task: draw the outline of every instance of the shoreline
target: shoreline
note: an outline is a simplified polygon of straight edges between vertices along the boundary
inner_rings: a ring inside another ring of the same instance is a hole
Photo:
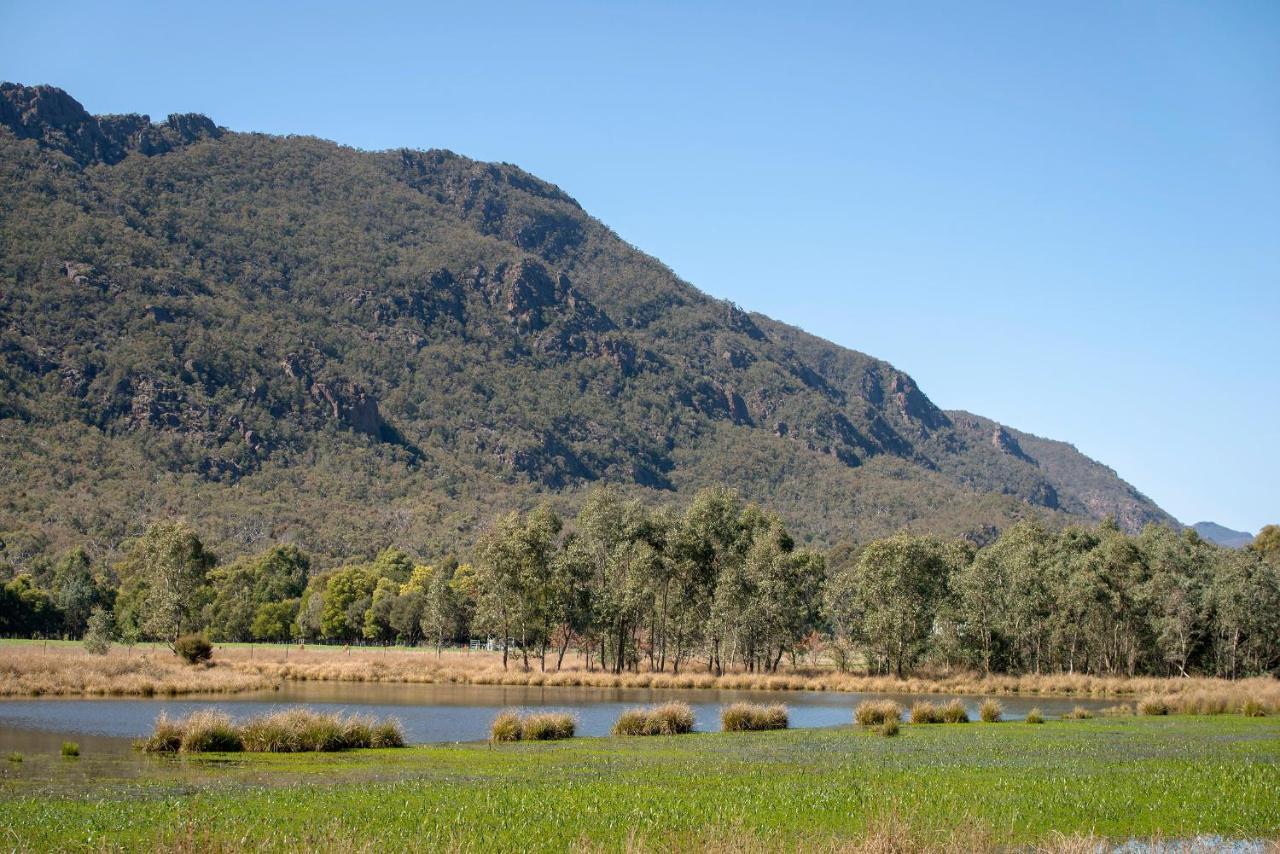
[[[1280,714],[1280,680],[1268,676],[1233,680],[1204,677],[1103,677],[1074,674],[1012,675],[961,672],[902,678],[809,670],[770,674],[737,672],[724,674],[644,672],[615,674],[575,667],[558,671],[516,668],[502,670],[488,654],[450,652],[439,657],[427,650],[372,651],[325,647],[296,650],[291,661],[258,657],[258,652],[279,654],[283,648],[220,646],[211,665],[193,666],[181,662],[163,648],[117,651],[93,657],[71,643],[36,649],[33,643],[0,644],[0,698],[142,697],[237,694],[269,690],[290,682],[483,685],[615,689],[746,690],[774,692],[809,691],[866,694],[950,694],[999,697],[1029,697],[1134,700],[1153,695],[1168,701],[1173,711],[1188,713],[1238,712],[1247,700],[1255,701],[1268,714]]]

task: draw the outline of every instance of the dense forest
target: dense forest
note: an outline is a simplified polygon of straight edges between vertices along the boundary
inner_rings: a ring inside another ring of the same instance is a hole
[[[1237,676],[1280,671],[1280,526],[1267,526],[1247,550],[1221,548],[1186,530],[1150,525],[1135,537],[1112,522],[1053,530],[1036,521],[1019,522],[982,549],[967,540],[903,533],[826,553],[798,546],[781,518],[721,487],[702,490],[685,506],[651,507],[604,486],[589,493],[576,517],[565,521],[547,505],[505,515],[483,532],[468,559],[421,564],[394,548],[372,559],[314,572],[308,555],[288,544],[222,564],[185,522],[162,522],[119,549],[124,557],[114,565],[95,565],[82,549],[6,571],[12,578],[0,589],[0,633],[81,636],[99,652],[114,639],[175,641],[184,634],[203,631],[216,640],[445,645],[472,639],[497,640],[506,667],[515,655],[523,667],[559,668],[570,650],[585,657],[588,667],[679,672],[683,669],[774,671],[781,665],[829,665],[903,675],[923,665],[1005,672]]]
[[[94,116],[58,88],[2,84],[0,102],[0,561],[22,568],[79,546],[94,565],[121,561],[120,544],[137,539],[155,519],[186,517],[211,549],[230,560],[292,542],[325,571],[398,542],[417,557],[468,552],[497,517],[545,501],[562,517],[576,516],[593,487],[607,483],[653,510],[724,484],[777,511],[795,541],[816,549],[910,530],[985,543],[1020,521],[1039,519],[1050,529],[1112,517],[1129,534],[1172,519],[1110,470],[1063,443],[1041,439],[968,413],[939,410],[909,376],[886,363],[705,295],[589,217],[567,193],[510,165],[476,162],[446,151],[358,151],[318,139],[231,132],[203,116]],[[865,320],[912,334],[911,312]],[[853,269],[848,298],[885,283],[858,282]]]

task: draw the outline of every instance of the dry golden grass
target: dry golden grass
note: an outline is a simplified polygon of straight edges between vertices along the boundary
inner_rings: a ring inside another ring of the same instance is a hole
[[[0,643],[0,696],[33,695],[144,695],[257,690],[284,681],[483,684],[487,685],[696,689],[805,690],[900,694],[964,694],[988,696],[1044,696],[1129,699],[1158,696],[1174,714],[1244,713],[1280,714],[1280,680],[1264,677],[1232,681],[1212,678],[1100,677],[1067,674],[1009,676],[954,672],[900,679],[886,676],[862,676],[812,668],[774,674],[732,672],[717,676],[706,672],[660,673],[646,671],[617,674],[583,668],[579,659],[560,671],[521,668],[518,657],[504,671],[499,653],[449,651],[439,656],[427,649],[346,648],[335,646],[216,646],[212,666],[204,668],[186,666],[163,647],[129,648],[115,645],[107,655],[88,655],[79,644],[52,647],[47,651],[32,643]]]
[[[61,646],[47,650],[31,645],[0,645],[0,696],[172,695],[202,692],[232,693],[265,688],[272,682],[266,677],[219,663],[210,666],[186,664],[164,648],[140,650],[115,647],[108,655],[91,655],[78,646]]]

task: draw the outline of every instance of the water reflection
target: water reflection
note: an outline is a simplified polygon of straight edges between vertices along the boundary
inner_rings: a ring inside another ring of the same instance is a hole
[[[63,739],[79,740],[85,753],[127,751],[130,741],[149,732],[158,713],[181,716],[202,708],[219,707],[238,720],[300,703],[315,709],[400,718],[410,743],[483,740],[490,721],[499,710],[510,707],[540,708],[571,711],[579,716],[579,734],[590,736],[606,735],[620,712],[628,707],[680,699],[694,707],[698,730],[718,730],[720,706],[736,701],[781,702],[790,706],[792,727],[801,728],[849,724],[853,708],[864,698],[890,696],[908,707],[915,699],[941,700],[938,695],[875,695],[837,692],[705,690],[557,687],[536,686],[333,683],[287,683],[274,690],[226,696],[170,698],[0,699],[0,751],[57,752]],[[1048,716],[1058,716],[1079,705],[1096,710],[1115,702],[1041,697],[1001,697],[1006,719],[1018,720],[1036,706]],[[982,697],[964,697],[974,720]]]

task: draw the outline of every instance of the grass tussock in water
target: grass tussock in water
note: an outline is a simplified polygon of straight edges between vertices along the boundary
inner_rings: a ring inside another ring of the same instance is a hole
[[[1077,706],[1071,711],[1062,716],[1064,720],[1086,720],[1094,718],[1094,713],[1090,710],[1081,706]]]
[[[1137,711],[1139,715],[1154,716],[1168,715],[1170,711],[1169,703],[1163,698],[1158,696],[1150,695],[1140,699],[1137,704]]]
[[[877,727],[877,732],[884,737],[894,737],[898,735],[900,731],[900,722],[897,717],[887,718],[887,719]]]
[[[881,726],[891,720],[895,722],[900,721],[904,708],[894,700],[867,700],[860,703],[854,711],[854,720],[858,725],[866,727]]]
[[[1100,713],[1103,717],[1117,718],[1115,717],[1128,717],[1134,715],[1134,710],[1132,706],[1128,704],[1119,704],[1117,705],[1103,708]]]
[[[984,722],[991,723],[1000,722],[1003,718],[1004,711],[1003,706],[997,699],[986,699],[981,705],[979,711],[979,717]]]
[[[1029,724],[1043,724],[1045,721],[1042,711],[1038,708],[1032,708],[1027,714],[1024,721]]]
[[[685,734],[691,732],[695,723],[694,711],[688,704],[680,702],[671,702],[652,707],[629,709],[623,712],[615,723],[611,731],[614,736],[649,736]]]
[[[721,722],[723,730],[730,732],[772,730],[786,729],[789,724],[789,715],[787,707],[781,704],[753,704],[744,702],[732,704],[723,708],[721,712]]]
[[[957,698],[949,701],[942,706],[941,711],[942,721],[945,723],[968,723],[970,720],[967,710],[963,702]]]
[[[320,713],[304,709],[290,709],[251,718],[236,725],[224,712],[216,710],[199,710],[184,719],[174,720],[162,714],[156,719],[152,734],[135,745],[140,750],[151,753],[257,752],[267,753],[327,752],[363,748],[402,747],[405,739],[399,722],[389,718],[378,722],[367,717]]]
[[[492,723],[490,729],[490,742],[536,741],[570,739],[576,734],[577,718],[570,713],[554,712],[534,712],[522,714],[510,709],[499,714]]]

